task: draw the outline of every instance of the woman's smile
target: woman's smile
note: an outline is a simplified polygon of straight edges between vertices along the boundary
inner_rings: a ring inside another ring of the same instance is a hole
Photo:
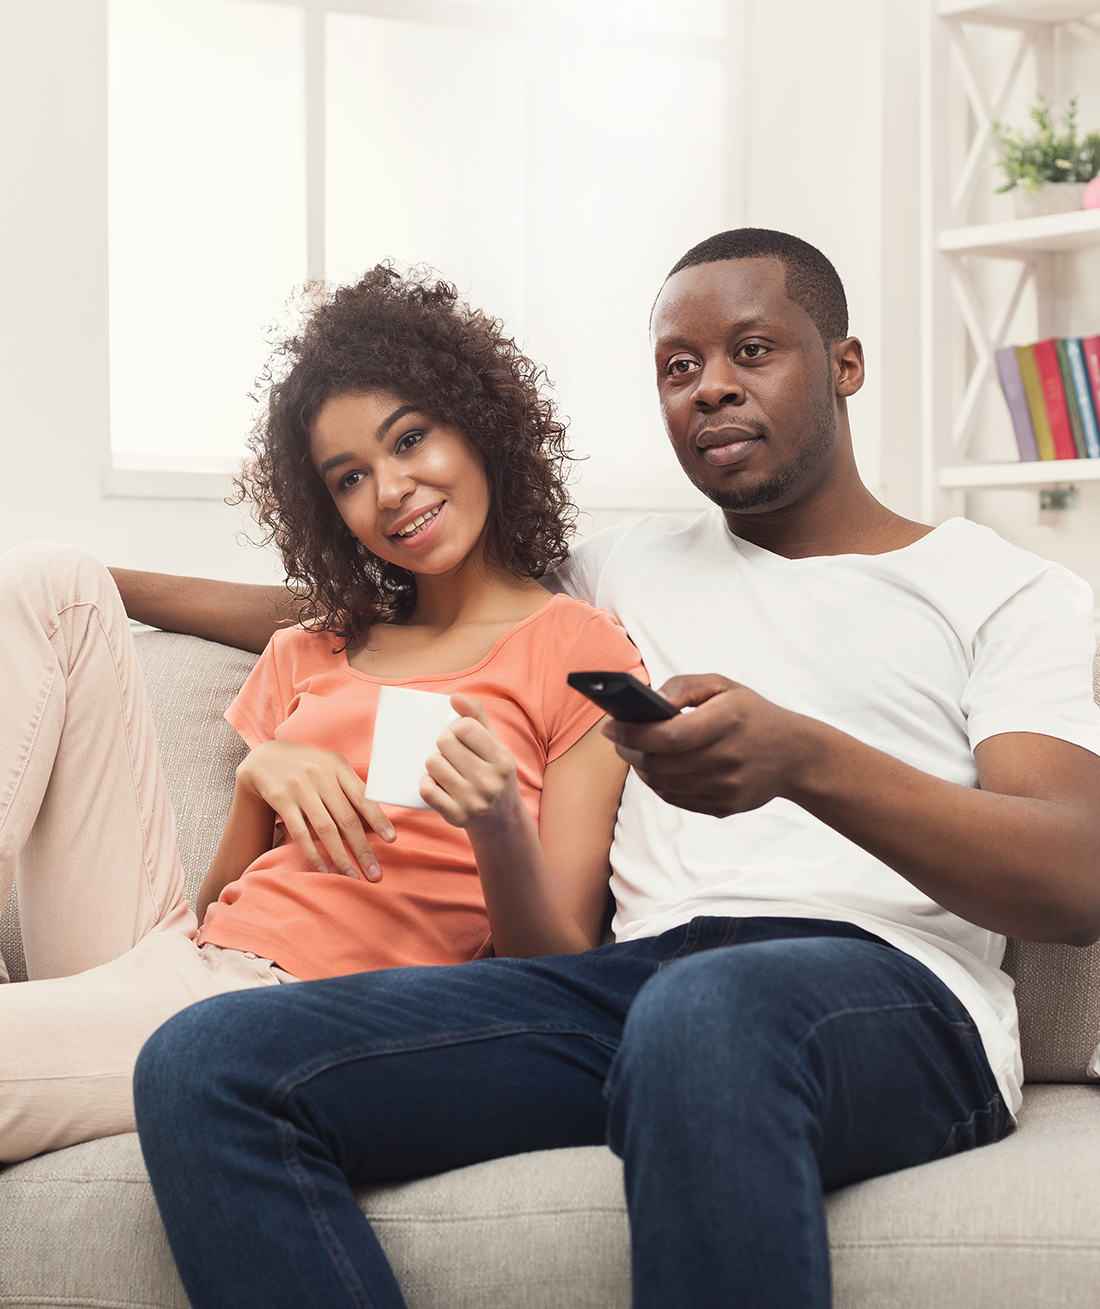
[[[406,519],[404,523],[389,535],[406,543],[413,540],[422,541],[425,536],[436,523],[444,508],[444,503],[440,503],[422,512],[418,512],[416,516],[410,520]]]

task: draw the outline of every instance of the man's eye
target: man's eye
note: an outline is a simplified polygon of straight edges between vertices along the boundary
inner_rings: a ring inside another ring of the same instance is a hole
[[[750,342],[742,346],[739,353],[740,353],[751,359],[760,357],[767,352],[767,348],[760,343]]]
[[[696,366],[695,361],[689,358],[675,358],[668,363],[668,370],[671,375],[682,376],[691,372]]]

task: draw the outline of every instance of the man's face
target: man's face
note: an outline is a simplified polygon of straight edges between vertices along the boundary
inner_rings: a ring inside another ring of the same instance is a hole
[[[707,263],[682,270],[667,281],[655,305],[651,325],[660,400],[667,432],[686,475],[705,495],[729,513],[759,512],[799,503],[823,483],[832,467],[837,435],[837,404],[831,359],[810,316],[786,297],[784,266],[774,258],[756,258]]]

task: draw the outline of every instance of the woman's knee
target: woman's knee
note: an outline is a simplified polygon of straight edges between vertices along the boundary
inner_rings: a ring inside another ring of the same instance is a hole
[[[29,540],[0,553],[0,586],[7,595],[20,593],[31,596],[54,595],[58,600],[73,599],[79,594],[93,596],[106,589],[108,594],[114,591],[114,585],[106,568],[94,554],[80,546]]]

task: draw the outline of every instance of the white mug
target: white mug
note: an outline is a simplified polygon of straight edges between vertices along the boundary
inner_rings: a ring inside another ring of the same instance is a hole
[[[436,752],[436,741],[443,731],[459,718],[449,703],[450,696],[401,687],[381,686],[365,793],[366,797],[377,802],[419,809],[430,809],[419,794],[420,782],[425,773],[427,757]]]

